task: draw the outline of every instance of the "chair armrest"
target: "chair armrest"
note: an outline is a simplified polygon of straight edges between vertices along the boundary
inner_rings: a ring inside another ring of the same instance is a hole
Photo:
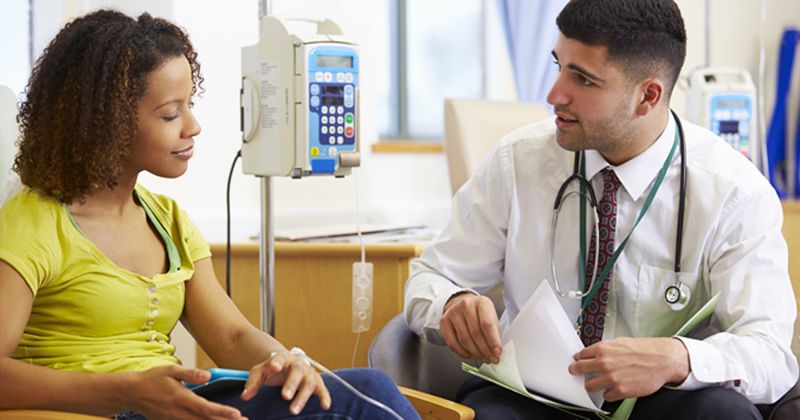
[[[475,414],[473,409],[458,403],[436,396],[405,387],[399,386],[401,393],[409,400],[423,420],[470,420],[474,419]]]
[[[51,411],[47,410],[0,410],[0,420],[107,420],[107,418],[87,415],[74,413]]]

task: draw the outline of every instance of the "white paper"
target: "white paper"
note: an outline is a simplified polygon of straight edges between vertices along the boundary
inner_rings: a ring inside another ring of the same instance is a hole
[[[546,280],[540,284],[504,334],[504,344],[503,355],[498,367],[492,369],[498,378],[516,386],[520,378],[526,389],[578,406],[591,409],[600,409],[603,403],[602,392],[589,394],[585,388],[585,375],[576,376],[568,373],[568,366],[574,361],[572,356],[584,348],[572,324]],[[515,370],[518,380],[512,377]]]

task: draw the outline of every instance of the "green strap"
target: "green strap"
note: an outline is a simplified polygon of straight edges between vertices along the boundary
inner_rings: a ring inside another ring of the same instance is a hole
[[[139,203],[141,203],[143,209],[144,209],[148,219],[155,228],[160,236],[166,248],[168,258],[169,266],[168,272],[171,273],[176,271],[181,265],[181,259],[180,254],[171,237],[166,231],[162,224],[155,216],[146,201],[141,197],[136,189],[134,189],[134,194]]]
[[[580,182],[580,212],[579,216],[582,223],[579,224],[579,241],[580,246],[579,251],[579,261],[583,262],[579,266],[580,291],[586,290],[586,261],[587,261],[585,240],[586,236],[586,226],[585,222],[586,216],[586,192],[585,183]],[[576,158],[582,157],[579,163],[579,174],[585,174],[585,155],[583,153],[576,155]]]
[[[642,219],[649,208],[666,175],[667,171],[672,160],[679,141],[678,131],[676,131],[672,147],[658,174],[652,189],[647,198],[630,232],[612,255],[603,270],[596,278],[589,293],[583,297],[581,308],[585,309],[591,300],[595,295],[612,269],[616,261],[626,245],[631,235]],[[580,224],[581,238],[580,242],[581,246],[580,255],[581,259],[584,263],[580,264],[581,268],[581,273],[585,271],[585,212],[585,200],[581,200],[581,215]],[[586,286],[586,276],[584,272],[581,278],[582,291]],[[579,323],[581,323],[583,314],[581,313]]]

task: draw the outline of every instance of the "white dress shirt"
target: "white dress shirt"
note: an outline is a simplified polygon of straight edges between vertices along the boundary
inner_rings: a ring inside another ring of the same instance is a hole
[[[794,385],[798,375],[797,361],[790,349],[796,305],[787,270],[787,247],[782,234],[782,207],[773,189],[753,164],[709,131],[684,121],[687,162],[686,212],[682,247],[681,278],[692,290],[690,304],[679,313],[670,309],[664,298],[665,288],[673,283],[680,168],[679,149],[650,208],[632,234],[613,269],[603,338],[670,336],[713,295],[720,292],[718,306],[704,334],[681,339],[688,350],[692,373],[677,389],[695,389],[710,386],[730,386],[756,403],[773,403]],[[444,343],[438,327],[445,303],[453,294],[467,290],[484,293],[503,281],[505,311],[501,317],[501,328],[505,329],[541,281],[548,281],[555,290],[550,267],[550,238],[554,199],[561,184],[572,172],[574,154],[557,146],[553,118],[518,129],[504,137],[453,199],[450,223],[416,261],[405,291],[405,319],[413,330],[430,341]],[[630,232],[673,143],[676,125],[671,116],[663,133],[651,147],[622,165],[612,166],[595,150],[586,151],[586,175],[599,195],[602,190],[602,176],[595,176],[606,167],[612,167],[623,186],[618,193],[616,247]],[[578,200],[575,195],[562,204],[556,234],[556,267],[561,290],[578,290]],[[580,299],[558,297],[569,318],[578,319]],[[587,247],[592,228],[587,222]]]

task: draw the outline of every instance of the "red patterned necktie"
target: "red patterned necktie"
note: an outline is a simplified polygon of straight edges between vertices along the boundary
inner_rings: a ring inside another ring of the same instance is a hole
[[[607,168],[602,171],[603,179],[603,192],[598,205],[599,227],[599,248],[597,270],[598,275],[603,271],[615,250],[614,242],[617,210],[616,194],[621,182],[612,170]],[[602,339],[609,294],[609,284],[613,274],[613,269],[611,269],[594,296],[583,311],[583,320],[580,331],[580,337],[586,347]],[[593,229],[588,255],[586,272],[587,284],[591,281],[594,268],[595,246],[595,233]]]

